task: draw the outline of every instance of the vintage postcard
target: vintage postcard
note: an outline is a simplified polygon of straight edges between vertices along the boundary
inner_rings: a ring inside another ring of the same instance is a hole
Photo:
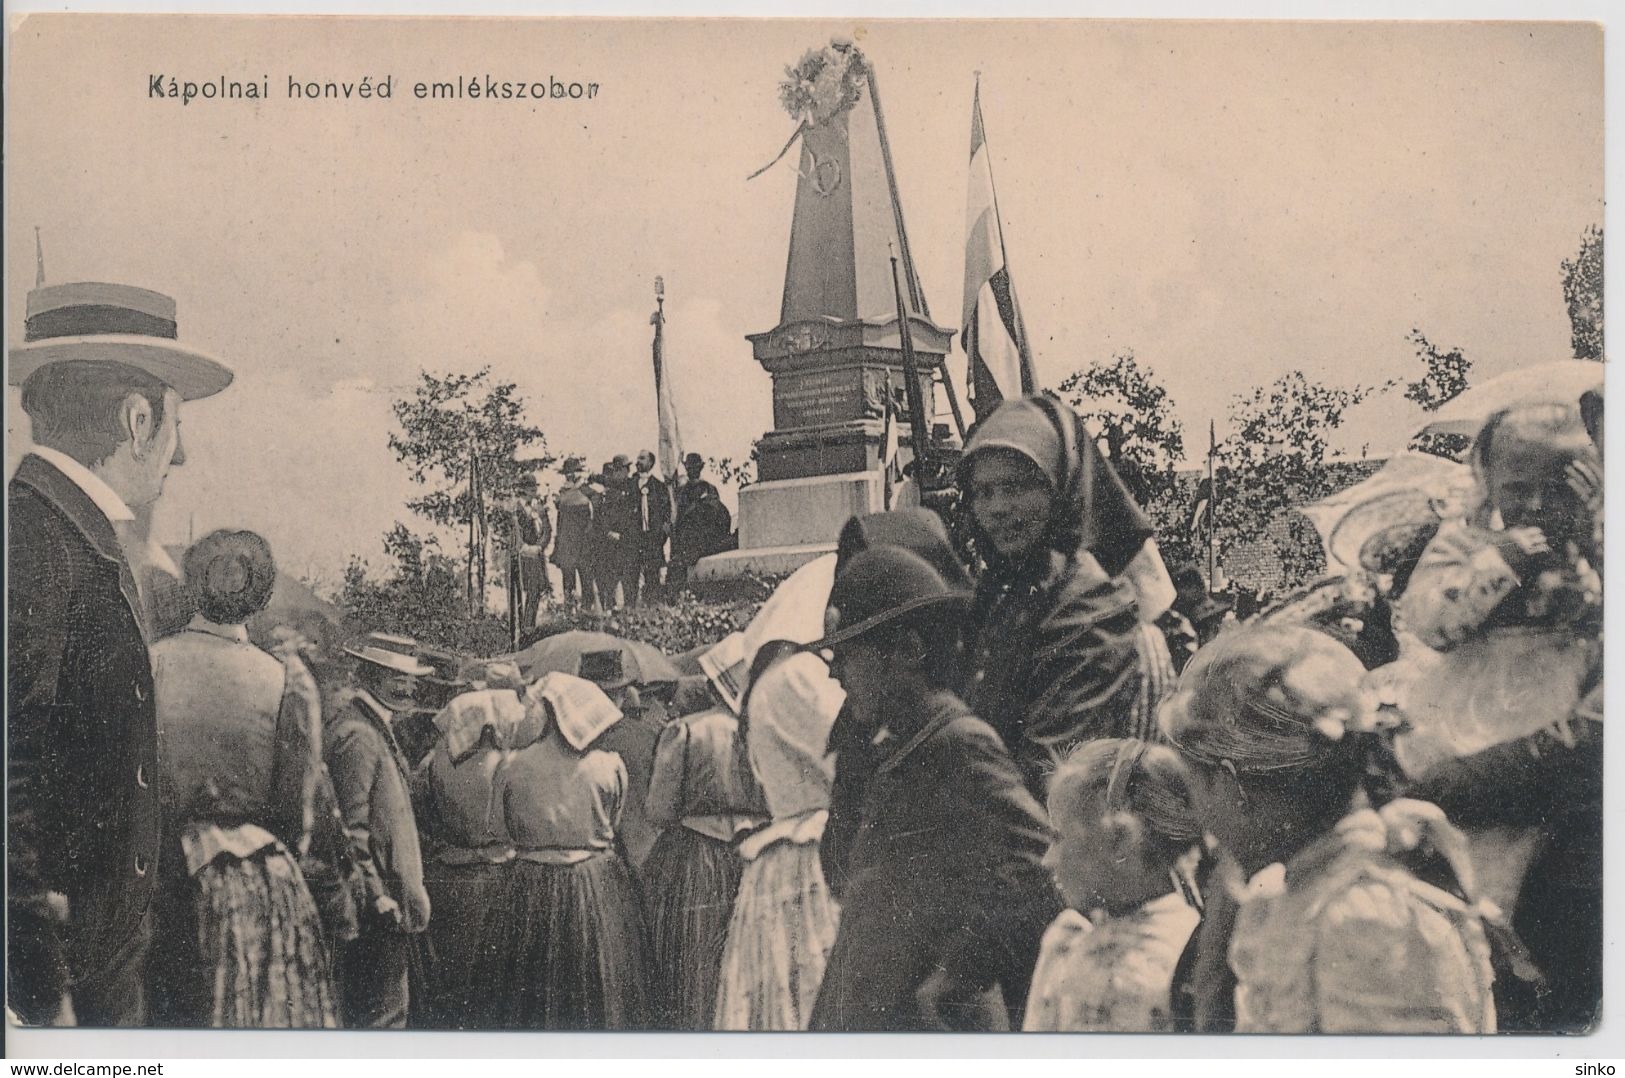
[[[1603,1016],[1604,31],[1590,22],[275,17],[40,13],[9,23],[5,133],[8,1019],[13,1029],[306,1030],[311,1055],[342,1030],[478,1032],[921,1032],[1398,1035],[1585,1037]]]

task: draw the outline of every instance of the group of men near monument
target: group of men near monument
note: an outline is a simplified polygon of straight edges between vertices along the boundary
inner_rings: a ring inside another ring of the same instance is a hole
[[[674,488],[655,473],[655,454],[644,449],[633,462],[618,454],[590,476],[581,457],[568,457],[560,467],[565,483],[553,498],[553,521],[533,476],[526,476],[509,507],[512,530],[510,570],[521,635],[535,625],[542,599],[554,595],[548,562],[560,570],[564,605],[599,611],[657,600],[685,581],[698,560],[732,547],[732,519],[715,486],[703,476],[706,462],[698,454],[689,453]]]
[[[1601,997],[1601,399],[1508,408],[1486,421],[1473,448],[1474,505],[1442,520],[1429,499],[1380,506],[1355,574],[1211,636],[1164,612],[1144,574],[1152,531],[1075,413],[1051,395],[1006,400],[971,433],[957,471],[978,558],[967,566],[936,515],[913,509],[853,517],[843,529],[818,601],[823,631],[758,641],[735,705],[703,674],[660,687],[642,682],[619,650],[587,652],[575,672],[524,676],[505,661],[473,662],[377,632],[346,646],[347,670],[293,632],[254,646],[247,624],[268,605],[276,566],[262,537],[215,531],[188,549],[176,590],[134,526],[181,462],[180,405],[224,390],[230,371],[174,344],[173,303],[139,290],[66,286],[31,301],[27,342],[10,353],[35,443],[10,484],[8,1006],[30,1024],[584,1029],[1203,1031],[1396,1033],[1587,1029]],[[643,522],[641,495],[610,518],[621,537]],[[630,495],[641,487],[613,460],[601,486]]]

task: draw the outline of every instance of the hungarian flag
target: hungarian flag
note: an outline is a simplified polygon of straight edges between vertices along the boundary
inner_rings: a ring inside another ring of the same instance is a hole
[[[985,419],[1005,398],[1028,395],[1038,390],[1033,363],[1008,267],[980,106],[978,85],[973,103],[961,344],[967,357],[969,390],[977,420]]]
[[[665,364],[663,331],[664,321],[663,302],[650,319],[655,328],[653,340],[653,362],[657,404],[658,437],[656,457],[659,470],[666,477],[668,494],[673,500],[673,509],[675,513],[675,489],[680,476],[683,456],[671,381]]]

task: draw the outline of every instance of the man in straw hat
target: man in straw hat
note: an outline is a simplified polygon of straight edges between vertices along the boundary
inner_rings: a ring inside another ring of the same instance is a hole
[[[863,806],[862,839],[849,854],[839,927],[811,1019],[811,1029],[828,1031],[997,1030],[1018,1027],[1043,933],[1062,907],[1042,861],[1047,848],[1046,818],[997,734],[949,690],[970,595],[949,585],[927,560],[900,546],[876,546],[854,555],[838,573],[830,595],[826,637],[808,647],[830,657],[832,673],[846,691],[851,722],[864,728],[879,745]]]
[[[349,700],[336,714],[326,733],[324,750],[349,838],[352,858],[361,867],[367,894],[360,914],[359,935],[342,954],[340,975],[345,1027],[350,1028],[404,1028],[407,1022],[414,940],[428,925],[431,904],[424,888],[419,835],[410,795],[410,769],[393,732],[396,716],[416,710],[417,680],[435,672],[410,652],[387,647],[387,638],[376,635],[344,651],[357,661]]]
[[[23,343],[10,349],[10,385],[19,386],[35,446],[18,467],[8,491],[10,596],[7,700],[9,747],[9,1004],[23,1022],[129,1026],[148,1021],[147,966],[159,840],[157,731],[143,602],[127,551],[146,546],[134,522],[160,497],[169,469],[184,462],[179,423],[180,404],[219,393],[234,377],[223,364],[177,341],[175,302],[165,295],[120,284],[78,283],[38,288],[29,294]]]

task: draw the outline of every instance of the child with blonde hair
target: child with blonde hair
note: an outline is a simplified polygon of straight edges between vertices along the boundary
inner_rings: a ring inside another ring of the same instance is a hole
[[[1134,739],[1104,739],[1086,743],[1067,757],[1052,777],[1047,807],[1056,836],[1045,859],[1068,906],[1045,933],[1024,1023],[1027,1031],[1171,1032],[1170,986],[1181,955],[1201,917],[1181,873],[1204,843],[1190,776],[1178,754],[1170,748]]]

